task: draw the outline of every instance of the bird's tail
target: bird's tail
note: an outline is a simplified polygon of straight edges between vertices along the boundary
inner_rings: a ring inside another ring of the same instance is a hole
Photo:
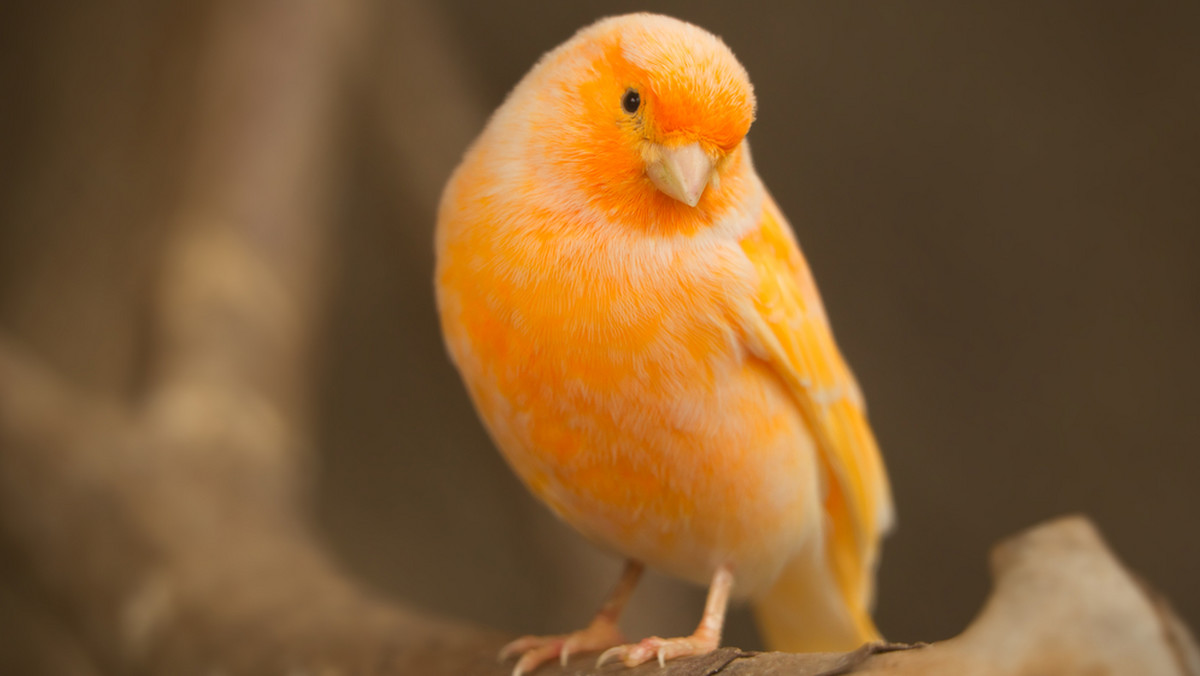
[[[755,602],[755,612],[763,638],[770,649],[791,652],[841,652],[853,650],[864,643],[882,640],[870,615],[878,543],[874,542],[864,549],[853,540],[853,534],[840,523],[847,515],[838,495],[827,504],[829,527],[819,540],[787,564],[772,588]]]
[[[881,639],[866,607],[853,607],[846,602],[825,563],[805,554],[790,562],[769,592],[755,602],[755,613],[762,636],[769,649],[790,652],[843,652],[853,650],[864,643]]]

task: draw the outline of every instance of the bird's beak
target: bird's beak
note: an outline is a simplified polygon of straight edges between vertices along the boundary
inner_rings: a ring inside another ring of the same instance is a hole
[[[647,164],[647,175],[659,190],[675,199],[694,207],[699,201],[708,183],[713,170],[713,163],[698,142],[672,148],[661,146],[655,147],[657,157]]]

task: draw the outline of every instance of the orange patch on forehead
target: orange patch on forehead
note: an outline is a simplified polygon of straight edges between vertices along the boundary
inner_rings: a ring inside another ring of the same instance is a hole
[[[648,113],[656,129],[662,136],[681,135],[690,140],[706,140],[726,152],[735,147],[747,133],[754,118],[755,98],[747,73],[726,45],[710,33],[691,25],[671,20],[630,27],[615,36],[614,48],[606,51],[606,56],[619,74],[635,82],[648,103]]]

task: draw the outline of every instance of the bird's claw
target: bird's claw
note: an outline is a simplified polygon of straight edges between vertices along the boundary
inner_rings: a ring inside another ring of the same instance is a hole
[[[624,639],[613,622],[599,619],[584,629],[570,634],[547,636],[525,636],[517,639],[504,646],[499,653],[499,660],[503,661],[515,655],[520,655],[511,676],[523,676],[557,657],[562,665],[566,666],[571,655],[578,652],[589,652],[601,650],[624,643]]]
[[[658,637],[649,637],[635,644],[622,645],[611,648],[602,653],[596,662],[598,668],[611,661],[618,660],[627,667],[635,667],[656,658],[660,667],[665,666],[666,661],[686,656],[700,655],[713,651],[717,646],[715,640],[711,641],[695,636],[665,639]]]

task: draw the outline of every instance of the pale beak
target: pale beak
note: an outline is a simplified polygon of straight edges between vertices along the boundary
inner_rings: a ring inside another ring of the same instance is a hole
[[[675,199],[694,207],[699,201],[708,183],[713,170],[713,163],[698,142],[672,148],[656,146],[657,158],[647,164],[646,174],[659,190]]]

